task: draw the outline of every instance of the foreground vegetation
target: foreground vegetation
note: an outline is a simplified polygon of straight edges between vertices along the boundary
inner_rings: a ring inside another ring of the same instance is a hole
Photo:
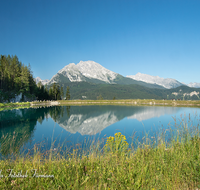
[[[52,148],[48,154],[42,153],[34,147],[34,156],[18,157],[13,160],[9,160],[5,159],[0,161],[1,175],[0,185],[1,189],[200,189],[200,143],[199,120],[196,126],[190,119],[187,123],[183,120],[180,126],[174,131],[168,131],[173,137],[168,142],[166,136],[167,131],[165,131],[156,138],[151,138],[147,136],[138,145],[136,149],[134,145],[136,139],[133,137],[133,143],[129,145],[126,140],[126,137],[120,133],[116,133],[114,137],[108,137],[105,146],[100,143],[91,145],[89,152],[82,150],[82,153],[78,148],[73,150],[73,152],[67,152],[63,155],[56,149]]]

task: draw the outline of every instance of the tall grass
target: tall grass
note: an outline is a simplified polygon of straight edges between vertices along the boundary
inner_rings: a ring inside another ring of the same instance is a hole
[[[0,165],[1,175],[3,175],[0,179],[0,188],[3,189],[200,189],[200,143],[199,120],[195,123],[190,118],[181,120],[180,124],[176,123],[175,128],[170,131],[172,136],[169,141],[165,131],[156,138],[149,138],[148,134],[136,149],[132,144],[128,145],[125,136],[120,133],[116,133],[114,137],[108,137],[104,146],[100,141],[90,146],[90,152],[84,150],[81,155],[78,147],[71,152],[67,152],[67,156],[59,155],[59,151],[51,151],[50,155],[46,156],[35,148],[34,155],[29,157],[19,157],[14,160],[1,160]]]

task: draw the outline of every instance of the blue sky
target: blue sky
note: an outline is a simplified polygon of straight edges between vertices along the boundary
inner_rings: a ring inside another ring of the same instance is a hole
[[[26,64],[30,63],[35,78],[39,76],[43,79],[49,79],[67,64],[82,61],[93,60],[108,69],[125,76],[130,75],[134,75],[139,72],[165,78],[174,78],[181,82],[187,83],[192,82],[200,82],[200,1],[198,0],[0,0],[1,7],[0,16],[0,35],[1,39],[0,44],[0,54],[7,55],[17,55],[20,61]]]

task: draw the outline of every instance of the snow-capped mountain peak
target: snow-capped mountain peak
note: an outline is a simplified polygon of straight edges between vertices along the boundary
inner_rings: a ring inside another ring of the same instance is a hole
[[[169,89],[178,87],[186,84],[180,82],[174,79],[168,78],[162,78],[158,76],[152,76],[147,74],[139,73],[135,74],[137,75],[131,75],[124,77],[121,75],[112,71],[107,69],[98,63],[88,60],[90,61],[81,61],[77,64],[73,63],[71,63],[67,65],[60,70],[59,69],[58,73],[53,76],[50,81],[48,80],[43,80],[39,77],[35,78],[36,83],[40,82],[40,80],[44,86],[45,84],[49,85],[55,82],[60,84],[70,82],[80,82],[82,81],[94,83],[99,83],[120,84],[135,84],[147,86],[150,88],[161,88],[163,87]],[[200,88],[200,83],[191,83],[186,86]],[[140,81],[145,82],[144,84],[137,81]]]
[[[169,89],[172,88],[176,88],[176,87],[184,85],[185,84],[181,83],[178,81],[174,79],[168,78],[162,78],[158,76],[152,76],[147,74],[137,73],[136,75],[132,75],[126,76],[135,80],[142,81],[148,83],[156,84],[164,87]]]
[[[112,83],[112,80],[114,80],[118,74],[111,71],[105,68],[99,64],[93,61],[81,61],[76,65],[75,63],[71,63],[65,66],[65,67],[58,71],[58,73],[52,77],[51,81],[50,79],[50,84],[56,81],[59,75],[63,75],[63,76],[68,78],[71,82],[81,81],[85,81],[87,79],[85,78],[93,79],[97,79],[103,81],[107,83]]]
[[[70,64],[65,66],[65,67],[58,71],[58,73],[59,73],[63,74],[73,70],[74,71],[79,71],[77,67],[74,63],[70,63]]]
[[[80,61],[77,65],[78,68],[81,73],[85,76],[91,78],[99,79],[100,80],[110,83],[110,80],[114,80],[116,77],[117,73],[114,73],[114,72],[107,69],[100,65],[100,64],[93,61]]]
[[[189,87],[200,88],[200,83],[195,83],[197,82],[192,83],[192,82],[188,84]]]
[[[36,76],[35,81],[37,85],[40,81],[42,84],[43,85],[44,85],[48,83],[50,81],[47,79],[43,80],[39,77],[37,77]]]

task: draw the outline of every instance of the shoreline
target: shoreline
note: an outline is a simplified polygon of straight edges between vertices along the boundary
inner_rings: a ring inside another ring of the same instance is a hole
[[[200,107],[200,101],[198,100],[161,100],[143,99],[145,100],[139,99],[131,99],[125,100],[121,99],[123,100],[58,100],[60,106],[65,105],[122,105],[139,106],[143,105],[156,106],[179,106]]]
[[[49,106],[53,106],[61,104],[57,101],[42,101],[40,102],[30,102],[30,106],[36,106],[40,105]]]
[[[146,106],[144,105],[151,106],[171,106],[182,107],[180,106],[187,107],[200,107],[200,100],[163,100],[145,99],[122,99],[118,100],[66,100],[48,101],[44,101],[26,102],[6,103],[0,103],[0,111],[4,110],[5,109],[25,107],[27,108],[37,106],[72,106],[97,105],[120,105],[139,106]]]

